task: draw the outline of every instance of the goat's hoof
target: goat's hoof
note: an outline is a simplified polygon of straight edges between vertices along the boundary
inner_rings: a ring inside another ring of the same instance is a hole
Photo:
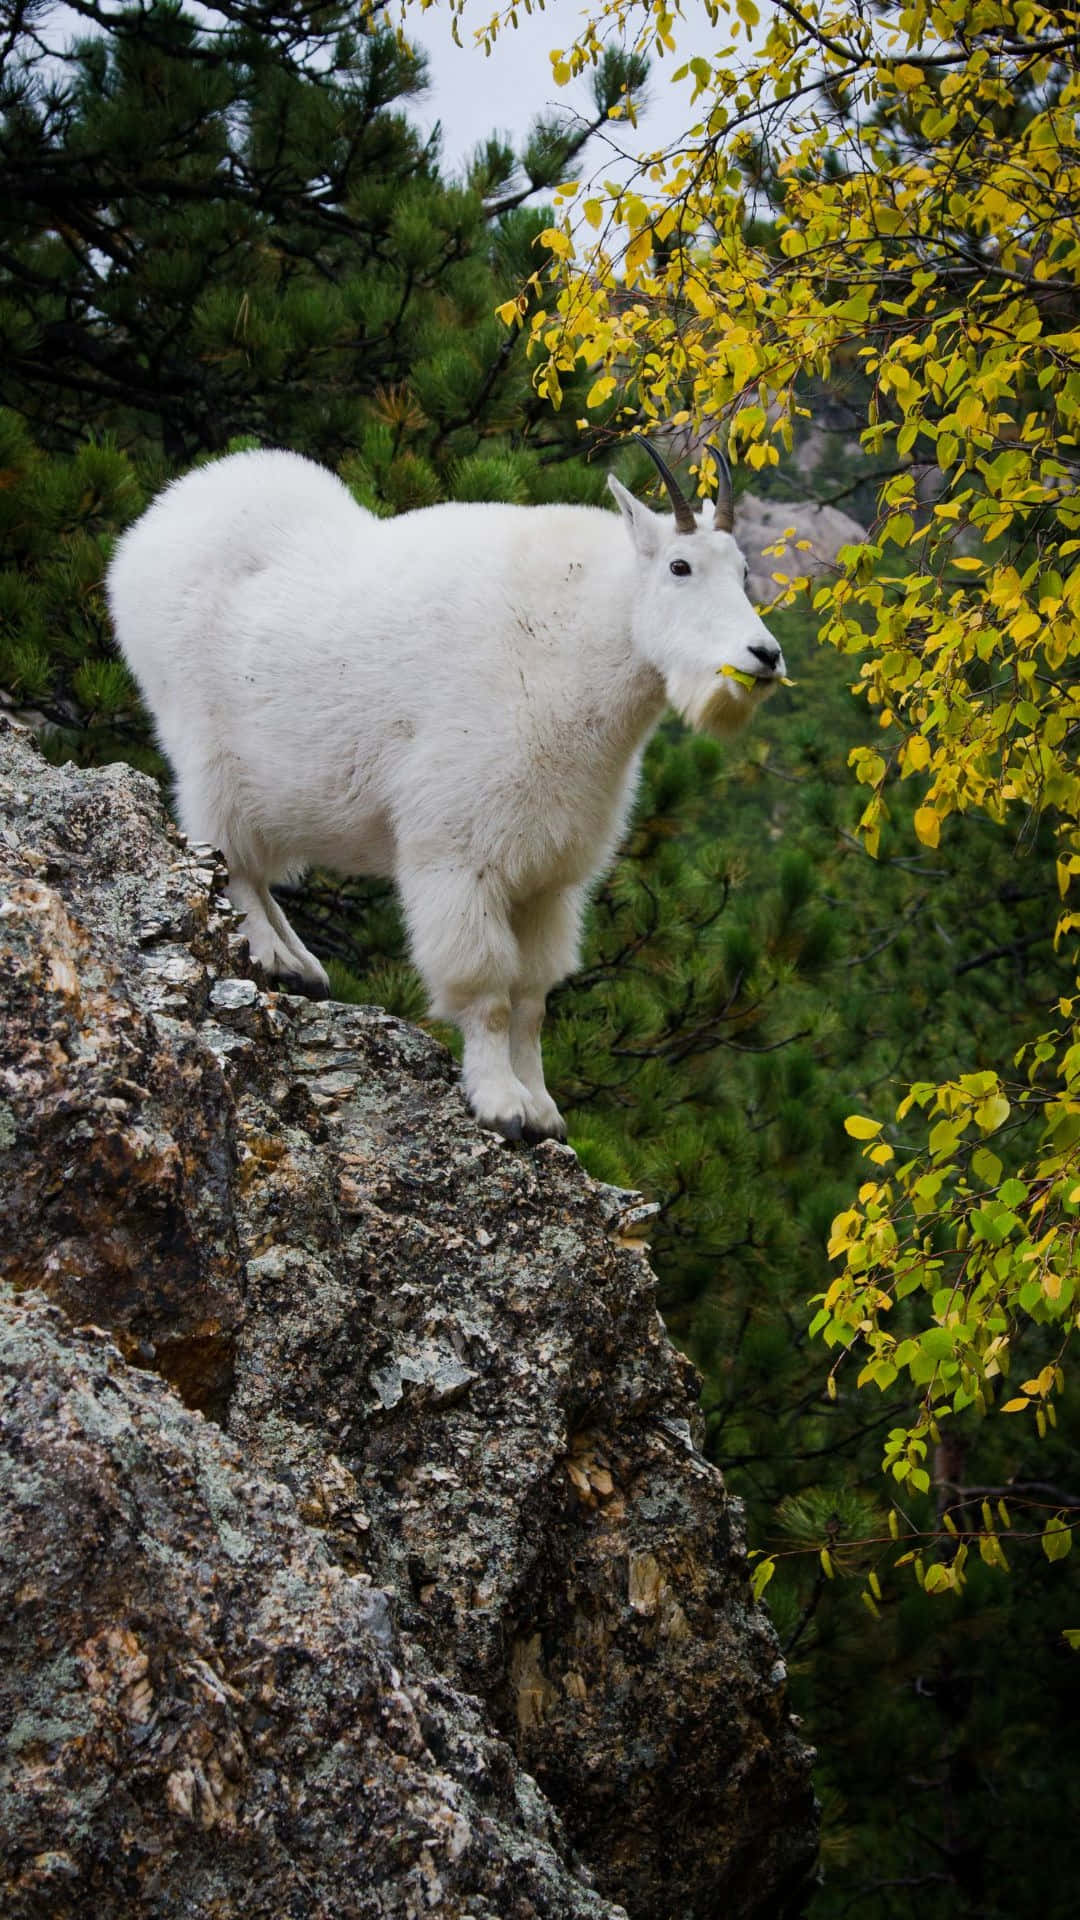
[[[497,1117],[488,1123],[493,1130],[498,1132],[507,1142],[517,1142],[528,1137],[527,1131],[522,1120],[516,1117],[505,1120]]]
[[[560,1121],[558,1125],[545,1126],[526,1125],[523,1130],[522,1137],[527,1144],[536,1145],[548,1140],[565,1143],[567,1136],[565,1125]]]
[[[278,990],[293,995],[301,996],[314,1001],[327,1001],[331,998],[329,986],[321,981],[316,981],[296,973],[287,973],[276,976],[275,984]]]

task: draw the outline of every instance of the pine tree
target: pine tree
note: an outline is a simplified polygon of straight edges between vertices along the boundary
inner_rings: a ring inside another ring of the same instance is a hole
[[[370,454],[385,504],[399,510],[438,497],[448,463],[466,457],[495,420],[529,420],[530,388],[519,344],[493,311],[529,268],[545,215],[520,204],[523,192],[550,184],[591,129],[567,132],[556,117],[540,123],[519,156],[495,141],[477,151],[467,183],[447,187],[439,176],[436,138],[422,139],[401,109],[424,85],[424,61],[386,27],[356,28],[357,9],[335,5],[301,17],[287,6],[226,4],[206,23],[170,3],[117,9],[84,0],[75,10],[99,30],[61,50],[47,49],[25,21],[8,36],[0,95],[0,402],[25,414],[43,445],[70,449],[90,430],[106,427],[128,445],[148,440],[179,464],[248,434],[337,462],[361,446],[374,414],[384,428]],[[596,75],[597,123],[620,92],[644,83],[642,63],[611,56]],[[408,463],[423,423],[426,463]]]
[[[436,139],[421,139],[401,108],[424,85],[423,61],[386,28],[351,25],[357,10],[333,6],[301,19],[289,7],[227,5],[199,21],[172,3],[117,8],[81,0],[74,10],[97,31],[58,49],[35,35],[30,15],[18,15],[4,48],[0,94],[0,381],[7,491],[0,505],[0,688],[51,722],[51,750],[89,760],[120,750],[163,772],[109,634],[102,586],[111,538],[174,472],[239,445],[284,444],[335,465],[365,507],[389,514],[447,499],[600,499],[604,473],[581,463],[575,431],[534,396],[520,337],[496,318],[496,308],[528,272],[549,213],[521,201],[556,176],[593,129],[540,121],[519,155],[503,142],[482,142],[461,185],[440,178]],[[643,64],[612,55],[596,73],[596,125],[615,98],[644,84]]]
[[[0,410],[0,702],[30,714],[43,729],[43,742],[57,755],[94,763],[120,756],[159,771],[132,681],[113,646],[104,594],[104,571],[116,532],[135,516],[145,497],[130,459],[107,440],[82,445],[73,455],[43,455],[16,414]]]

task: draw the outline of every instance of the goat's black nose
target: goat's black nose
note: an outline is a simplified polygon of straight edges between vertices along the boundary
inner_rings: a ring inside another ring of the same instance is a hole
[[[754,658],[759,661],[766,670],[771,673],[775,671],[781,657],[780,649],[772,646],[760,645],[762,646],[750,646],[749,651]]]

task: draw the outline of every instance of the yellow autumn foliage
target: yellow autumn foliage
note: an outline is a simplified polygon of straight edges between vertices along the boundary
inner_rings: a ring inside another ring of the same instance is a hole
[[[1074,946],[1080,915],[1072,904],[1080,847],[1080,7],[1015,0],[890,0],[870,9],[852,0],[786,0],[760,15],[752,0],[704,0],[716,51],[677,65],[683,9],[675,0],[599,0],[575,44],[551,56],[556,85],[590,68],[613,35],[647,56],[661,54],[687,99],[686,138],[647,159],[630,185],[591,186],[583,223],[567,198],[534,280],[541,293],[532,333],[537,387],[557,405],[568,370],[591,370],[590,405],[625,392],[627,423],[647,427],[678,415],[726,433],[731,460],[760,470],[788,448],[807,379],[828,380],[836,363],[858,364],[870,394],[861,444],[869,455],[892,457],[871,536],[813,596],[820,637],[857,663],[858,686],[881,725],[880,751],[856,750],[854,774],[867,792],[860,832],[876,853],[891,778],[918,776],[927,788],[913,819],[919,841],[936,848],[952,814],[976,810],[1016,830],[1045,815],[1058,835],[1058,942]],[[1047,1426],[1062,1377],[1057,1366],[1007,1400],[1009,1354],[1031,1320],[1053,1328],[1063,1351],[1076,1324],[1080,1198],[1080,999],[1061,1001],[1055,1026],[996,1069],[910,1090],[887,1130],[858,1115],[848,1125],[879,1172],[835,1224],[831,1249],[841,1268],[813,1324],[841,1356],[858,1347],[865,1383],[885,1386],[906,1370],[922,1397],[919,1418],[886,1448],[887,1471],[923,1491],[925,1439],[945,1416],[1002,1403]],[[925,1295],[924,1332],[903,1338],[888,1323],[895,1300]],[[753,181],[767,169],[783,188],[775,222],[757,222]],[[1033,1114],[1041,1120],[1042,1147],[1014,1167],[1013,1130]],[[472,26],[489,46],[514,9]],[[916,468],[935,472],[934,498],[920,498]]]

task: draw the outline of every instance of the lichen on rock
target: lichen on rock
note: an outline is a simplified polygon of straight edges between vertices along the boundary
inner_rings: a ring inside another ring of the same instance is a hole
[[[15,1914],[462,1914],[617,1914],[672,1920],[796,1913],[815,1849],[808,1753],[788,1717],[776,1640],[749,1592],[738,1507],[697,1449],[697,1379],[664,1335],[642,1241],[648,1205],[590,1182],[568,1148],[508,1146],[467,1116],[451,1059],[431,1038],[375,1009],[310,1004],[264,989],[249,968],[213,853],[186,845],[165,820],[155,784],[126,768],[55,769],[0,719],[0,933],[4,1027],[0,1070],[6,1353],[24,1355],[9,1377],[1,1499],[14,1502],[20,1546],[0,1555],[0,1615],[25,1629],[1,1628],[0,1907]]]

